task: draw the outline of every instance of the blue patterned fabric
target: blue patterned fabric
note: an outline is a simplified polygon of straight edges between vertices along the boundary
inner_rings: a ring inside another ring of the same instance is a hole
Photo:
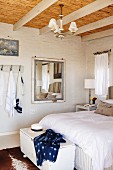
[[[16,99],[16,106],[14,107],[15,109],[18,113],[22,113],[22,108],[23,107],[19,106],[20,100],[18,99]]]
[[[56,133],[52,130],[51,129],[47,129],[46,132],[34,138],[34,145],[36,153],[37,161],[37,165],[40,166],[42,165],[43,161],[48,160],[52,162],[55,162],[57,158],[58,151],[60,147],[60,143],[65,143],[66,141],[64,140],[62,135],[58,133]]]

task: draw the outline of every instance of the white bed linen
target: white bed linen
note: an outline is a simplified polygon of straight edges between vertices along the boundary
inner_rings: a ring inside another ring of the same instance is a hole
[[[92,159],[93,170],[102,170],[105,168],[110,167],[113,163],[113,117],[101,116],[103,115],[96,114],[92,111],[83,111],[81,112],[75,112],[55,114],[48,115],[42,119],[39,123],[41,125],[45,128],[50,128],[62,134],[68,139],[82,148],[85,153],[89,155]]]

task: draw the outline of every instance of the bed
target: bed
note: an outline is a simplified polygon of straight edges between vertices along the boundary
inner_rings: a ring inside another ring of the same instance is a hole
[[[54,114],[48,115],[42,119],[39,123],[39,124],[45,128],[50,128],[64,135],[64,137],[68,139],[76,145],[75,158],[75,168],[78,170],[113,170],[113,116],[107,116],[99,114],[94,113],[94,111],[82,111],[80,112],[76,112],[64,113]],[[113,94],[113,87],[111,88],[110,89],[110,93],[112,92]],[[112,94],[110,94],[110,98],[113,98]],[[112,105],[113,100],[112,99],[110,105]]]

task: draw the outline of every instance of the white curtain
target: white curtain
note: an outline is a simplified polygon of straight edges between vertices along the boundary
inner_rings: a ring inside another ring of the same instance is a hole
[[[96,55],[95,60],[95,94],[101,97],[102,96],[106,96],[108,93],[108,53],[102,53],[104,54]]]
[[[46,91],[44,92],[48,92],[49,84],[49,80],[48,69],[48,65],[43,65],[42,68],[42,89]]]

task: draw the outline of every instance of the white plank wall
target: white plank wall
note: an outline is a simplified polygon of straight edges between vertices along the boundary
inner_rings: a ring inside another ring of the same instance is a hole
[[[4,110],[5,106],[5,102],[6,92],[4,95],[4,105],[0,107],[1,112],[0,115],[0,133],[4,133],[8,132],[17,131],[21,128],[30,126],[31,124],[39,121],[43,117],[48,114],[53,113],[66,112],[75,110],[75,104],[79,102],[83,102],[85,99],[85,93],[83,85],[83,81],[85,76],[85,57],[83,52],[83,48],[81,43],[81,39],[78,37],[65,38],[64,40],[56,39],[53,34],[48,34],[43,36],[39,36],[37,29],[34,29],[23,27],[17,31],[13,31],[13,25],[11,25],[0,23],[0,32],[2,32],[2,38],[14,39],[19,40],[19,57],[7,56],[0,56],[0,65],[22,65],[24,68],[23,76],[25,87],[25,94],[23,100],[23,114],[17,114],[16,112],[14,118],[9,118],[8,113]],[[49,58],[54,58],[59,59],[64,58],[66,62],[66,68],[65,72],[66,76],[66,102],[62,103],[56,103],[34,104],[31,103],[31,70],[32,72],[31,64],[31,60],[32,56],[42,57]],[[6,82],[5,89],[7,89],[8,73],[7,71],[5,76]]]

